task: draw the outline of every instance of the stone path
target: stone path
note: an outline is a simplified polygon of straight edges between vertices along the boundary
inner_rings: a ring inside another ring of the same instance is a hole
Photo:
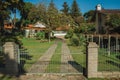
[[[30,70],[29,73],[44,73],[47,67],[48,66],[52,56],[54,53],[57,46],[57,44],[52,45],[48,50],[47,50],[43,56],[41,56],[39,60],[34,64],[33,65]]]
[[[70,51],[66,43],[63,43],[62,46],[62,50],[61,63],[62,63],[61,66],[61,72],[64,73],[77,73],[78,71],[72,66],[74,65],[75,66],[73,58],[71,54],[70,55]]]
[[[84,76],[80,74],[75,74],[77,75],[71,74],[73,75],[68,75],[54,74],[50,74],[38,75],[40,74],[36,75],[37,74],[33,75],[28,75],[22,76],[18,79],[16,80],[86,80]]]

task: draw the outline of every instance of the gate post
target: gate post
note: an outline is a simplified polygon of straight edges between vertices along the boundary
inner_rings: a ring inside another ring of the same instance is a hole
[[[18,52],[17,54],[18,50],[18,45],[17,45],[13,42],[6,42],[3,47],[4,47],[3,50],[4,48],[4,52],[6,59],[6,64],[5,65],[6,73],[13,75],[17,75],[18,73],[18,69],[17,56]]]
[[[86,61],[87,65],[86,63],[87,72],[87,76],[88,78],[92,78],[97,77],[98,61],[98,48],[97,44],[93,42],[89,42],[88,47],[87,45],[87,50]]]

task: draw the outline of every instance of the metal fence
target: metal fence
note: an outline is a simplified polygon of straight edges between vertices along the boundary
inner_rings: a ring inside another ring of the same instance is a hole
[[[96,42],[99,46],[98,61],[98,71],[120,71],[120,35],[86,35],[87,41],[90,42]]]
[[[30,73],[37,74],[35,73],[39,74],[50,73],[55,73],[62,74],[60,73],[64,74],[62,73],[67,74],[82,74],[84,69],[83,65],[85,64],[83,63],[82,62],[85,62],[83,61],[80,62],[82,63],[80,64],[77,62],[72,60],[63,62],[61,60],[62,54],[58,53],[59,54],[54,54],[51,59],[50,61],[43,59],[42,61],[42,59],[36,62],[31,62],[32,56],[28,53],[27,49],[19,49],[20,53],[19,54],[18,60],[19,59],[18,61],[20,61],[19,66],[19,73],[21,74],[26,73]],[[77,56],[82,56],[84,59],[85,55],[86,54],[80,54],[76,53],[78,54],[73,54],[74,56],[79,55]],[[72,56],[65,55],[63,56],[67,58],[66,59],[71,57]]]

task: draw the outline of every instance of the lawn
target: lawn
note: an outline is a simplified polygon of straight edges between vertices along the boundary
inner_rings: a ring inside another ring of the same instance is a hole
[[[99,61],[98,64],[98,70],[101,71],[120,71],[120,53],[113,52],[112,51],[110,55],[108,55],[107,51],[106,51],[103,49],[99,49],[99,53],[98,60]]]
[[[108,55],[106,51],[106,50],[101,49],[100,51],[99,49],[98,63],[98,71],[120,71],[120,53],[114,53],[112,51],[110,56],[108,56]],[[76,62],[84,68],[86,67],[86,54],[84,54],[84,52],[80,50],[84,49],[81,47],[79,47],[69,46],[69,48],[73,57]]]
[[[69,48],[73,58],[77,64],[79,64],[80,67],[81,65],[81,71],[83,71],[83,70],[86,66],[86,54],[84,54],[83,50],[82,52],[83,48],[84,47],[81,47],[69,46]]]
[[[59,73],[60,72],[61,60],[61,50],[62,42],[60,41],[56,44],[58,45],[53,56],[52,57],[50,63],[47,68],[46,72],[51,73]]]
[[[24,64],[23,69],[25,69],[25,71],[29,71],[28,70],[31,66],[33,64],[42,56],[45,52],[54,42],[54,41],[49,42],[51,43],[45,42],[41,42],[38,40],[30,38],[24,38],[21,40],[23,44],[23,48],[24,47],[21,51],[21,58],[20,59],[22,64]]]

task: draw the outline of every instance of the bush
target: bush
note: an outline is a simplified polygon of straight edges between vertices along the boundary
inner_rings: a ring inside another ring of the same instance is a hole
[[[73,34],[73,30],[71,28],[67,33],[68,34],[64,37],[67,38],[65,39],[72,38]]]
[[[74,34],[70,40],[72,46],[85,46],[86,42],[86,40],[84,36],[80,34]]]
[[[43,32],[38,32],[36,35],[36,39],[39,40],[41,40],[45,39],[45,33]]]

